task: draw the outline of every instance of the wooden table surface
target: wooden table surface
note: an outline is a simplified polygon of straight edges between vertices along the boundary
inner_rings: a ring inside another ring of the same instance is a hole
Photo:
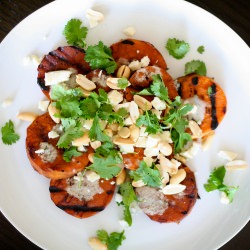
[[[234,30],[249,46],[250,44],[250,0],[189,0],[189,2],[201,7],[218,17]],[[51,2],[50,0],[26,0],[22,1],[18,0],[0,0],[0,43],[11,29],[25,17],[39,8]],[[0,250],[23,250],[21,249],[29,250],[36,250],[41,249],[32,243],[21,234],[8,222],[4,216],[0,212]],[[245,250],[250,249],[250,222],[232,239],[219,250]],[[174,250],[173,248],[168,250]]]

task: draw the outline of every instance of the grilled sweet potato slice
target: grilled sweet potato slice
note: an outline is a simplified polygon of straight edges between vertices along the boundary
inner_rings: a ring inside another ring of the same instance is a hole
[[[144,154],[144,150],[143,148],[139,148],[135,147],[134,150],[136,152],[132,153],[122,154],[123,160],[123,161],[125,168],[132,170],[136,170],[139,166],[140,162],[143,160]]]
[[[56,125],[47,112],[35,119],[27,129],[26,145],[26,149],[28,157],[33,168],[41,174],[48,178],[55,179],[67,178],[72,176],[85,168],[89,161],[88,158],[88,154],[94,152],[90,146],[87,151],[80,156],[72,158],[71,162],[66,162],[63,158],[63,149],[58,149],[56,145],[58,141],[58,138],[53,138],[55,139],[48,138],[48,134],[52,129]],[[48,158],[46,159],[42,151],[40,154],[37,150],[41,149],[41,143],[43,143],[48,150],[46,154]]]
[[[51,198],[55,205],[69,214],[78,218],[86,218],[94,215],[99,212],[103,211],[110,202],[113,196],[115,190],[114,179],[107,180],[103,179],[97,180],[99,186],[102,190],[102,192],[96,194],[90,200],[70,194],[67,189],[70,185],[71,180],[67,179],[51,180],[49,189]],[[82,184],[81,183],[78,185],[76,185],[76,188],[80,189]],[[86,188],[90,188],[84,186],[82,188]],[[77,193],[80,190],[76,190]],[[81,192],[85,192],[84,190]]]
[[[191,74],[186,76],[180,77],[177,80],[179,84],[178,92],[182,99],[186,99],[194,97],[196,95],[203,101],[206,103],[205,115],[200,127],[201,127],[204,135],[217,128],[219,124],[223,119],[226,113],[227,107],[227,100],[225,95],[221,87],[211,78],[205,76],[201,76],[197,74]]]
[[[159,67],[165,70],[167,69],[167,65],[163,57],[159,51],[151,44],[148,42],[143,41],[134,39],[125,39],[111,45],[112,52],[112,56],[113,56],[118,65],[127,64],[131,62],[131,61],[138,60],[140,61],[144,56],[148,56],[150,60],[149,66],[150,65],[154,65]]]
[[[78,47],[72,46],[63,46],[65,47],[60,47],[46,55],[41,62],[38,67],[38,74],[37,81],[43,92],[50,100],[49,92],[50,90],[50,86],[45,86],[45,73],[52,71],[63,70],[69,69],[70,68],[74,68],[79,73],[85,74],[91,71],[91,69],[88,63],[84,60],[85,56],[84,50]]]
[[[162,223],[166,223],[173,222],[178,223],[188,215],[192,209],[195,203],[198,196],[194,173],[186,166],[184,164],[179,168],[183,168],[186,172],[186,178],[180,183],[186,186],[186,188],[182,193],[173,195],[164,195],[164,201],[162,202],[166,202],[166,207],[165,211],[161,214],[146,214],[151,220],[156,221]],[[136,189],[137,195],[140,187]],[[139,204],[139,206],[143,206],[140,203]],[[140,200],[143,197],[139,197]],[[153,203],[152,206],[154,205]]]

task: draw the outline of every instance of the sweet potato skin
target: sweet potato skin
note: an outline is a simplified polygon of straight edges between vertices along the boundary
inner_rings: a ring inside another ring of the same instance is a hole
[[[134,39],[124,39],[120,41],[111,45],[110,47],[112,51],[112,55],[119,66],[123,64],[127,64],[132,61],[136,60],[140,61],[144,56],[148,56],[150,60],[150,64],[148,65],[154,65],[159,67],[165,70],[167,69],[167,65],[165,61],[165,60],[161,54],[153,45],[148,42],[143,41]]]
[[[196,95],[207,104],[204,118],[200,126],[202,130],[204,135],[216,129],[221,121],[222,121],[226,113],[227,109],[227,100],[224,92],[220,86],[211,78],[205,76],[201,76],[197,74],[191,74],[189,75],[177,78],[177,81],[180,85],[178,89],[178,92],[182,99],[187,99],[192,97]]]
[[[89,162],[88,157],[89,153],[94,152],[90,146],[87,152],[83,152],[81,156],[73,157],[72,162],[66,162],[63,158],[63,149],[58,149],[56,145],[58,141],[58,138],[53,138],[55,139],[48,138],[48,134],[52,129],[56,125],[47,112],[34,120],[27,129],[26,146],[26,150],[28,157],[33,168],[41,174],[48,178],[55,179],[67,178],[73,176],[78,172],[83,170]],[[39,149],[41,142],[46,142],[54,146],[57,150],[57,154],[56,159],[52,162],[43,162],[41,158],[35,151]]]
[[[104,210],[109,203],[112,199],[116,187],[113,183],[115,180],[115,178],[109,180],[101,179],[99,181],[99,185],[104,191],[101,193],[94,196],[92,200],[87,201],[83,200],[79,200],[79,199],[71,195],[66,191],[67,183],[66,179],[54,180],[50,180],[50,189],[49,187],[51,199],[55,205],[67,213],[75,217],[80,218],[85,218],[90,217]]]
[[[47,98],[50,99],[49,90],[50,92],[50,86],[45,86],[45,73],[52,71],[65,70],[70,69],[68,68],[73,68],[79,73],[85,74],[91,71],[91,69],[88,63],[84,60],[85,56],[85,52],[81,48],[73,46],[65,46],[63,47],[59,47],[55,50],[51,51],[49,54],[45,55],[41,62],[37,68],[38,72],[37,82],[40,87]]]

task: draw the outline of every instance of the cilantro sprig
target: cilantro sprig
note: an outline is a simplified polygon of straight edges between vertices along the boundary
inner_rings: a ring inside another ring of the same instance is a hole
[[[94,163],[87,167],[87,169],[93,170],[98,173],[101,177],[106,179],[110,179],[117,175],[121,170],[120,164],[122,163],[122,159],[119,153],[114,147],[113,143],[109,141],[105,141],[102,146],[97,149],[93,157]]]
[[[145,184],[146,185],[152,187],[159,187],[161,184],[161,176],[159,171],[155,166],[153,163],[152,166],[148,166],[145,161],[141,161],[138,168],[136,170],[130,171],[130,177],[135,181],[142,180]]]
[[[105,45],[104,45],[102,41],[98,41],[100,42],[96,45],[90,46],[89,45],[86,51],[85,59],[90,65],[92,69],[101,69],[105,70],[108,74],[114,73],[114,72],[117,67],[117,65],[113,57],[112,56],[112,50],[108,47]]]
[[[15,131],[14,123],[10,120],[9,121],[5,123],[5,125],[1,128],[2,138],[3,143],[8,145],[12,145],[12,144],[17,142],[20,138],[20,137]]]
[[[84,48],[86,45],[85,39],[87,35],[88,31],[88,28],[84,26],[82,26],[82,21],[78,19],[72,19],[68,21],[64,28],[63,33],[64,34],[68,44],[78,46]]]
[[[239,187],[232,186],[228,186],[223,183],[226,172],[226,168],[223,166],[219,166],[221,167],[216,168],[211,172],[208,180],[206,184],[204,184],[204,187],[207,192],[211,192],[212,191],[217,190],[221,191],[225,193],[230,203],[232,203],[236,192],[239,188]]]
[[[181,59],[186,55],[190,48],[189,44],[186,42],[182,40],[179,40],[175,38],[169,38],[165,46],[171,56],[172,56],[176,59]]]
[[[165,101],[169,104],[171,104],[172,103],[170,99],[168,94],[168,90],[163,81],[160,75],[161,74],[155,74],[157,75],[152,75],[152,79],[153,81],[149,88],[146,88],[141,91],[135,94],[142,95],[153,95],[160,98],[161,100]]]
[[[162,127],[159,121],[158,117],[149,110],[149,111],[146,110],[144,114],[139,116],[139,117],[136,121],[136,125],[137,127],[146,126],[146,128],[145,132],[147,132],[151,134],[157,134],[159,132],[163,132]]]
[[[118,192],[122,195],[122,204],[124,205],[124,209],[123,211],[124,215],[124,219],[128,224],[130,227],[132,224],[132,216],[130,210],[130,206],[132,202],[136,200],[136,195],[135,193],[132,185],[131,182],[127,181],[120,185],[119,188]]]
[[[109,234],[108,234],[106,230],[98,230],[97,233],[97,238],[102,242],[107,245],[108,249],[109,250],[117,250],[118,248],[122,243],[122,241],[126,239],[124,232],[125,231],[119,232],[113,232]]]
[[[205,47],[202,45],[197,48],[197,53],[198,51],[201,55],[205,50]]]
[[[206,71],[206,66],[204,62],[199,60],[193,60],[191,61],[186,63],[185,66],[185,75],[193,73],[196,73],[203,76],[206,76],[207,70]]]
[[[188,141],[192,140],[191,135],[185,131],[188,126],[188,121],[185,116],[188,112],[192,110],[193,106],[189,104],[182,105],[181,100],[179,96],[177,96],[174,101],[171,105],[169,111],[165,116],[163,119],[163,123],[168,126],[170,125],[170,129],[171,137],[174,143],[174,152],[177,153],[181,152],[184,147]]]

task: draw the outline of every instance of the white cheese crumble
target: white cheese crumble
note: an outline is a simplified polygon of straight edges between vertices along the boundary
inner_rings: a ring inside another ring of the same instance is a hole
[[[90,28],[92,28],[96,27],[99,23],[99,22],[103,21],[104,17],[104,15],[100,12],[90,9],[89,8],[86,12],[88,13],[86,13],[86,17],[87,17],[89,22]]]
[[[48,86],[55,85],[60,83],[65,82],[69,80],[70,76],[72,73],[72,71],[68,70],[59,70],[57,71],[53,71],[45,73],[45,85]]]
[[[135,36],[133,35],[137,32],[136,31],[135,27],[131,26],[128,27],[124,29],[123,28],[123,33],[128,36],[130,37]]]
[[[188,119],[190,120],[194,120],[200,125],[202,122],[204,118],[207,105],[207,103],[202,100],[196,95],[194,97],[187,99],[184,102],[184,104],[190,104],[194,106],[193,110],[191,110],[188,114]]]

